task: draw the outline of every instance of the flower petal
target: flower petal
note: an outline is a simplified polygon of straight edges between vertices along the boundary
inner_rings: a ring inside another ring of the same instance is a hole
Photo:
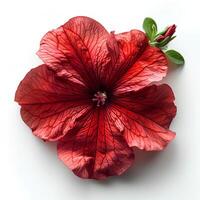
[[[112,84],[119,80],[119,79],[123,74],[127,72],[127,71],[140,56],[141,55],[148,44],[148,40],[146,36],[142,31],[136,30],[131,30],[131,31],[118,34],[114,34],[112,31],[110,37],[107,42],[107,45],[110,52],[110,55],[112,59],[112,67],[108,68],[107,76],[108,76],[110,80],[110,84]]]
[[[115,94],[120,94],[138,90],[142,88],[143,88],[151,83],[156,81],[160,81],[166,75],[168,67],[167,66],[167,60],[163,52],[159,49],[155,47],[147,46],[144,51],[138,59],[122,77],[117,83],[115,87]]]
[[[37,53],[41,59],[53,69],[57,72],[63,71],[67,71],[67,73],[78,74],[80,80],[91,87],[94,86],[94,80],[95,82],[99,79],[102,68],[110,62],[108,55],[108,51],[106,41],[109,36],[109,34],[103,26],[96,21],[90,18],[86,17],[74,17],[62,26],[54,30],[49,32],[45,35],[41,41],[40,49]]]
[[[142,115],[129,110],[128,109],[121,106],[115,105],[115,112],[116,116],[119,120],[118,124],[120,124],[120,127],[124,128],[124,137],[130,147],[138,147],[139,149],[143,149],[147,151],[156,151],[163,150],[170,141],[175,137],[175,133],[167,129],[166,129],[152,120]]]
[[[127,94],[118,96],[118,98],[119,98],[117,102],[120,106],[124,107],[133,112],[141,115],[155,122],[159,125],[165,128],[169,128],[171,122],[174,117],[175,117],[176,113],[176,107],[174,103],[175,98],[172,90],[167,84],[163,84],[158,86],[156,85],[149,86],[136,92],[132,92]]]
[[[84,93],[85,89],[83,86],[73,82],[61,80],[59,77],[55,77],[55,75],[46,65],[42,65],[38,67],[31,70],[25,77],[21,82],[17,89],[15,99],[21,106],[21,115],[24,121],[32,130],[34,135],[38,136],[42,139],[51,141],[60,139],[72,129],[76,126],[77,120],[89,110],[89,107]]]
[[[104,179],[108,177],[108,176],[119,175],[126,171],[131,165],[134,159],[134,155],[131,148],[128,147],[122,135],[123,130],[116,126],[117,120],[112,112],[112,108],[107,108],[107,110],[102,109],[98,109],[93,111],[84,119],[80,125],[80,129],[75,133],[74,132],[70,134],[66,135],[65,140],[58,143],[58,155],[61,160],[78,176],[83,178],[96,179]]]

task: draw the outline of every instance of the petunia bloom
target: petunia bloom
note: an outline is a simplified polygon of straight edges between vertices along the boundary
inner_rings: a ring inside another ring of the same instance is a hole
[[[176,109],[173,92],[168,85],[152,85],[154,81],[159,81],[167,74],[167,59],[160,49],[150,46],[145,34],[137,29],[118,34],[110,33],[98,22],[88,17],[76,17],[54,30],[50,31],[42,38],[38,55],[45,63],[31,70],[21,82],[17,89],[15,99],[21,106],[21,115],[24,121],[32,130],[34,135],[46,141],[58,141],[58,156],[76,175],[83,178],[102,179],[115,175],[119,175],[126,171],[134,162],[134,156],[133,147],[148,151],[160,151],[175,137],[175,133],[169,130],[169,126],[176,113]]]

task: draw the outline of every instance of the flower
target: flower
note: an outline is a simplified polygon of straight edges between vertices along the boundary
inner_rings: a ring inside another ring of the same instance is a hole
[[[153,82],[161,80],[167,74],[167,59],[160,49],[150,46],[145,34],[137,29],[118,34],[108,33],[104,27],[96,21],[87,17],[76,17],[71,19],[65,24],[54,30],[50,31],[42,38],[38,55],[45,63],[31,70],[20,83],[16,92],[15,100],[21,105],[21,115],[24,121],[32,130],[34,135],[46,141],[58,141],[58,156],[76,175],[83,178],[104,179],[110,176],[123,174],[134,162],[133,146],[148,151],[158,151],[163,149],[176,135],[168,129],[170,124],[176,113],[176,109],[173,92],[168,85],[149,85]]]
[[[176,30],[176,25],[174,24],[170,26],[163,32],[165,33],[163,33],[156,38],[157,43],[158,42],[161,42],[162,41],[168,37],[171,38],[175,32]]]

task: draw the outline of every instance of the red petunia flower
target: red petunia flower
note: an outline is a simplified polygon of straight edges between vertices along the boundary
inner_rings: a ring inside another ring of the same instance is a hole
[[[117,34],[113,32],[109,33],[96,21],[87,17],[74,17],[62,26],[49,32],[42,38],[40,49],[37,53],[45,64],[32,69],[21,82],[17,89],[15,99],[21,106],[21,115],[24,121],[32,130],[33,134],[46,141],[58,141],[58,157],[78,176],[84,178],[103,179],[115,175],[119,175],[126,171],[132,164],[134,160],[133,146],[146,151],[161,150],[175,137],[174,133],[168,129],[170,124],[176,113],[176,109],[173,92],[168,85],[149,85],[153,82],[161,80],[167,74],[167,59],[160,49],[150,46],[144,33],[138,30]]]

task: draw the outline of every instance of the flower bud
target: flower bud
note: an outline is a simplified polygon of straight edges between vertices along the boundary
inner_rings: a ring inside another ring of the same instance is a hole
[[[161,34],[156,40],[157,42],[161,42],[162,41],[168,37],[173,37],[171,36],[175,33],[176,27],[176,25],[174,24],[170,26],[169,26],[164,33]]]

